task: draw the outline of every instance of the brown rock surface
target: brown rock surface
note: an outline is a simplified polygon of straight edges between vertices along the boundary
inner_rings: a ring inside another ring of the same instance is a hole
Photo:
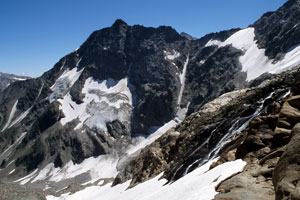
[[[293,136],[287,146],[286,150],[281,157],[274,171],[273,176],[273,182],[275,187],[276,195],[276,200],[291,199],[295,200],[300,199],[300,141],[300,122],[294,127],[292,132]]]
[[[266,166],[262,166],[258,165],[256,160],[246,166],[246,168],[243,172],[239,174],[234,176],[220,184],[217,190],[219,194],[215,196],[215,200],[257,200],[274,200],[274,194],[273,185],[271,179],[271,169]]]

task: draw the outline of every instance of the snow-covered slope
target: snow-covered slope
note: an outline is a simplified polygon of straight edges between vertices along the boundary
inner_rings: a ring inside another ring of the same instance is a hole
[[[96,199],[100,197],[106,200],[116,200],[120,199],[127,200],[154,200],[152,199],[163,200],[170,199],[179,200],[183,199],[190,200],[197,200],[202,199],[204,200],[213,199],[216,194],[215,187],[222,181],[234,174],[242,171],[245,164],[245,162],[241,160],[236,160],[236,161],[223,164],[211,170],[208,169],[213,161],[212,161],[195,170],[178,181],[172,184],[166,184],[166,179],[161,179],[161,175],[160,175],[131,189],[127,189],[129,185],[129,181],[125,183],[113,187],[109,184],[103,184],[101,183],[97,186],[88,187],[81,191],[73,194],[67,193],[63,194],[59,197],[51,196],[47,196],[47,200],[85,200]]]
[[[282,71],[290,69],[300,64],[300,59],[299,61],[300,53],[300,45],[292,47],[285,55],[281,60],[277,61],[272,60],[268,58],[265,54],[265,49],[259,49],[257,42],[255,39],[255,31],[253,27],[248,28],[244,29],[237,32],[223,42],[218,40],[209,40],[205,46],[207,47],[210,46],[215,45],[219,47],[223,47],[227,45],[231,45],[236,48],[242,51],[243,55],[239,59],[242,66],[242,71],[247,72],[247,81],[250,81],[256,78],[265,73],[271,73],[273,74],[282,72]]]

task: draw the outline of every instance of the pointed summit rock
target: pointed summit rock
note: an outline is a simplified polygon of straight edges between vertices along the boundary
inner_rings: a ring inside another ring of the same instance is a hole
[[[124,21],[122,19],[118,19],[113,23],[112,27],[128,26],[128,24]]]

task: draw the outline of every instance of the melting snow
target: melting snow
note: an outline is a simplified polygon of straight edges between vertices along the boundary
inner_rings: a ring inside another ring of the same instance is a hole
[[[222,47],[230,44],[234,47],[243,51],[245,53],[239,59],[242,66],[242,71],[247,72],[247,81],[252,80],[267,72],[270,73],[275,74],[291,68],[299,64],[300,64],[300,45],[295,47],[285,54],[283,59],[273,64],[273,60],[268,59],[265,55],[265,49],[259,49],[256,43],[255,38],[254,27],[250,27],[239,31],[234,34],[225,41],[223,42],[216,40],[211,40],[205,45],[207,46],[216,45]]]
[[[81,191],[71,194],[64,194],[59,197],[47,196],[47,200],[91,200],[100,198],[107,200],[154,200],[152,199],[161,200],[171,199],[174,200],[179,200],[183,199],[188,200],[197,200],[201,199],[206,200],[213,199],[216,194],[215,187],[222,181],[236,173],[242,171],[246,163],[240,159],[232,162],[228,162],[209,170],[210,165],[214,161],[211,161],[183,177],[172,184],[164,185],[166,182],[165,178],[160,180],[161,174],[152,179],[138,185],[130,189],[127,189],[131,181],[112,187],[108,184],[104,186],[94,186],[88,187]]]

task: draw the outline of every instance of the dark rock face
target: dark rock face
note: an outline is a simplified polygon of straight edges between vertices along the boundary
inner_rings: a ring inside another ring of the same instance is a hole
[[[257,21],[252,25],[255,29],[255,34],[258,41],[259,47],[266,49],[265,53],[269,58],[279,60],[284,56],[284,54],[300,43],[300,37],[299,39],[300,29],[300,0],[289,0],[278,10],[275,12],[270,12],[266,13]]]
[[[242,52],[230,46],[220,48],[214,47],[206,47],[199,50],[196,44],[194,47],[193,45],[191,50],[195,52],[188,66],[188,71],[186,77],[186,85],[184,93],[183,104],[190,102],[189,113],[197,111],[201,106],[217,97],[224,93],[235,90],[240,89],[245,87],[246,73],[241,72],[242,68],[237,58],[242,55]],[[202,62],[200,62],[202,58]],[[210,66],[214,66],[213,68]]]

